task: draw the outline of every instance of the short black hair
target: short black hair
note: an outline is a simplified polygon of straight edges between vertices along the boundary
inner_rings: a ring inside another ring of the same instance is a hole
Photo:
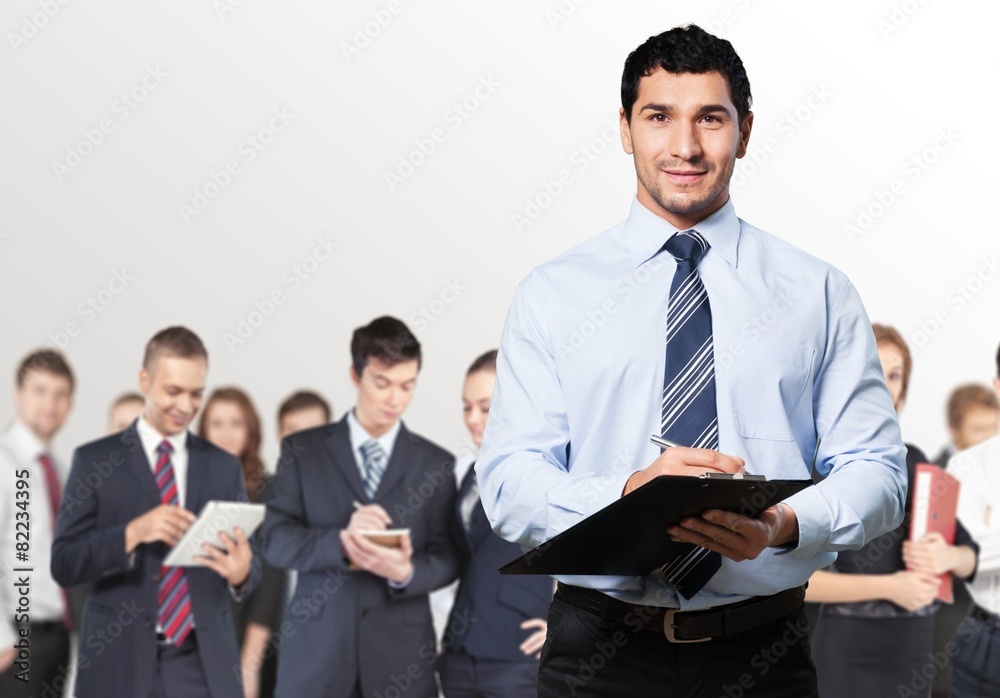
[[[309,408],[315,407],[320,409],[324,412],[326,422],[330,421],[331,413],[331,406],[325,399],[316,392],[305,390],[301,390],[294,393],[284,400],[279,407],[278,414],[278,418],[279,426],[284,417],[290,413]]]
[[[49,348],[42,348],[32,352],[22,359],[16,372],[16,387],[22,388],[29,372],[34,371],[49,373],[53,375],[65,378],[69,381],[71,393],[75,388],[75,381],[73,373],[66,359],[59,351]]]
[[[715,71],[720,73],[727,81],[740,124],[750,111],[752,100],[749,81],[742,61],[729,41],[716,37],[694,24],[677,27],[650,38],[631,53],[625,61],[621,85],[621,98],[626,120],[630,122],[632,108],[637,98],[641,79],[661,68],[671,73],[688,73],[701,74]]]
[[[421,347],[419,342],[406,325],[398,319],[390,316],[382,316],[372,321],[367,325],[356,329],[353,334],[351,344],[352,363],[359,380],[367,363],[372,358],[391,366],[410,360],[417,360],[419,370],[421,363]]]

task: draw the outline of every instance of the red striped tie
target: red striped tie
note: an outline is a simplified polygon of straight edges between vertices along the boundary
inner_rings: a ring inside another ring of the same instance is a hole
[[[38,458],[44,474],[52,514],[53,524],[56,520],[61,498],[61,485],[49,453],[43,452]],[[65,588],[61,588],[64,607],[62,621],[68,632],[73,630],[73,622],[70,614],[68,593]]]
[[[158,623],[167,639],[176,646],[181,645],[194,627],[188,583],[183,568],[162,566],[161,571],[161,578],[158,595]],[[177,506],[179,502],[178,492],[170,456],[173,449],[169,441],[165,440],[156,448],[158,456],[154,474],[162,503]]]

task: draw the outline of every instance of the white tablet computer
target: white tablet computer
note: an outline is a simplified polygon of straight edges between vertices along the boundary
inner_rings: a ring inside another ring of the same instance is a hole
[[[248,538],[264,520],[266,505],[214,500],[206,503],[198,517],[178,543],[168,554],[163,564],[167,566],[204,566],[205,559],[197,556],[205,554],[201,544],[206,543],[221,547],[219,533],[225,531],[235,539],[234,529],[240,527]]]

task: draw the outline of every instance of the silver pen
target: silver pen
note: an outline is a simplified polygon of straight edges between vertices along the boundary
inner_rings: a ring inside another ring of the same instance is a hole
[[[764,481],[766,479],[764,476],[754,475],[748,472],[731,474],[725,473],[707,473],[701,476],[704,478],[716,478],[743,479]],[[650,441],[663,449],[674,447],[684,447],[680,445],[655,434],[650,437]]]
[[[664,449],[672,447],[682,447],[681,445],[663,438],[655,434],[650,437],[650,441],[654,444]]]

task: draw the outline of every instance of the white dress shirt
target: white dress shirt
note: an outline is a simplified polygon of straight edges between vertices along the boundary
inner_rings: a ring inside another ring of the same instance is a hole
[[[1000,435],[968,449],[952,455],[948,463],[948,472],[961,482],[958,506],[958,517],[972,537],[980,546],[977,571],[974,582],[966,584],[975,603],[994,614],[1000,614]]]
[[[860,548],[869,540],[900,525],[906,490],[905,454],[894,409],[884,379],[870,322],[856,290],[842,272],[739,219],[731,201],[693,227],[711,244],[697,268],[711,301],[720,452],[745,459],[747,470],[774,479],[809,479],[812,461],[825,479],[786,500],[798,518],[798,545],[791,551],[769,548],[752,561],[723,560],[722,567],[696,597],[686,601],[652,577],[560,576],[558,581],[601,590],[624,600],[694,610],[774,593],[803,584],[815,570],[830,564],[839,550]],[[635,200],[626,221],[536,268],[518,287],[508,315],[500,346],[495,387],[476,471],[485,509],[498,535],[532,548],[619,499],[629,476],[651,464],[661,451],[649,439],[661,430],[667,308],[676,262],[662,246],[678,230]]]
[[[386,465],[390,461],[401,423],[399,419],[386,433],[377,438],[372,437],[358,421],[353,409],[348,412],[347,419],[351,444],[362,481],[364,482],[367,474],[364,466],[365,458],[360,446],[372,439],[379,443],[385,453]]]
[[[64,481],[63,470],[51,452],[28,427],[18,420],[7,434],[0,438],[0,566],[0,650],[16,643],[17,636],[13,618],[18,604],[17,591],[13,585],[21,576],[30,576],[30,606],[29,617],[32,622],[53,622],[62,620],[65,610],[65,598],[61,589],[51,576],[51,547],[54,536],[54,513],[51,508],[46,478],[39,461],[40,454],[48,453],[59,476],[60,482]],[[28,499],[30,546],[27,563],[16,559],[17,532],[16,513],[23,510],[16,507],[16,488],[17,474],[21,470],[27,470],[30,495]],[[31,573],[14,573],[14,568],[31,568]]]

